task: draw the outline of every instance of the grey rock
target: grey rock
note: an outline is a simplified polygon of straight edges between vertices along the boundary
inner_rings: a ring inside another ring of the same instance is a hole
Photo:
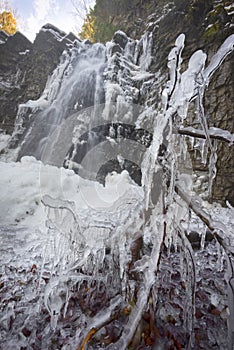
[[[128,41],[128,37],[127,36],[124,32],[118,31],[114,34],[113,39],[114,43],[118,44],[122,49],[124,49]]]
[[[62,53],[68,46],[74,45],[75,41],[80,41],[74,34],[70,33],[68,35],[52,25],[46,23],[37,35],[33,44],[24,35],[19,32],[12,36],[8,36],[4,32],[0,32],[0,39],[5,42],[1,44],[0,57],[0,128],[9,133],[13,132],[15,117],[16,117],[19,104],[27,102],[29,100],[35,100],[39,98],[45,87],[48,78],[58,64]]]

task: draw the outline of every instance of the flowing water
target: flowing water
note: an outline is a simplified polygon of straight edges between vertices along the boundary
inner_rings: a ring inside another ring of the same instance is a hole
[[[53,151],[56,147],[56,139],[59,138],[59,134],[67,132],[63,122],[77,111],[102,103],[104,99],[103,80],[102,75],[105,65],[106,56],[105,51],[105,47],[100,44],[97,44],[87,48],[83,47],[74,48],[68,53],[64,53],[60,64],[48,82],[48,87],[41,98],[36,104],[37,113],[35,118],[26,134],[19,154],[19,159],[23,154],[32,155],[39,159],[51,164],[62,165],[67,149],[63,150],[63,145],[59,144],[62,154]],[[71,141],[71,130],[69,129],[64,137],[67,142]]]

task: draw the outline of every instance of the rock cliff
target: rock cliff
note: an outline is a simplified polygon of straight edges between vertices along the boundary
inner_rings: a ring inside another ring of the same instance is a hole
[[[160,74],[161,79],[166,83],[167,79],[167,56],[177,36],[183,32],[186,36],[186,47],[184,53],[184,70],[191,54],[198,49],[204,49],[208,54],[207,62],[227,36],[234,32],[233,22],[234,6],[232,1],[219,0],[176,0],[172,1],[158,0],[135,0],[130,3],[126,1],[117,2],[113,0],[107,2],[103,0],[96,0],[95,14],[105,13],[106,18],[117,28],[123,30],[130,38],[139,39],[144,32],[151,33],[152,41],[152,51],[149,72]],[[19,104],[39,98],[46,84],[48,78],[58,64],[63,51],[78,39],[72,34],[67,35],[51,25],[45,25],[38,34],[33,44],[28,41],[22,34],[18,33],[12,37],[1,32],[0,43],[1,48],[0,55],[0,127],[8,133],[12,132]],[[233,133],[234,75],[233,54],[225,60],[220,70],[215,74],[205,95],[205,107],[210,126],[220,127],[228,130]],[[226,199],[234,204],[234,179],[233,175],[234,161],[233,147],[218,142],[218,153],[217,174],[213,188],[213,199],[225,204]],[[157,91],[149,91],[154,102],[156,109],[161,93],[160,87]],[[200,174],[206,174],[207,169],[200,162],[194,162],[194,168]],[[118,34],[114,39],[117,45],[112,49],[121,52],[124,43],[118,41]],[[139,95],[136,103],[144,104],[144,97]],[[201,184],[199,190],[203,191],[205,184]],[[139,50],[143,50],[144,40],[141,47],[139,44]],[[191,110],[191,123],[194,116]]]
[[[51,25],[47,24],[41,28],[33,44],[22,34],[18,31],[15,35],[9,36],[1,31],[0,42],[0,127],[8,133],[12,133],[19,104],[24,103],[29,100],[34,100],[38,99],[45,87],[48,78],[58,64],[61,55],[64,50],[76,40],[79,40],[72,34],[68,35]]]
[[[186,47],[183,55],[184,61],[184,67],[186,67],[188,57],[194,52],[199,49],[204,50],[208,55],[207,62],[209,62],[211,57],[217,49],[228,36],[234,32],[234,5],[232,1],[218,0],[175,0],[173,1],[157,0],[136,1],[129,3],[122,1],[122,6],[114,10],[114,6],[115,0],[112,0],[112,20],[114,25],[124,31],[131,37],[139,39],[143,32],[147,31],[152,32],[153,45],[152,46],[152,59],[150,70],[155,73],[160,71],[167,81],[167,56],[178,34],[185,33],[186,37]],[[234,99],[234,68],[233,59],[234,55],[232,54],[215,74],[205,95],[205,108],[210,126],[226,129],[233,133],[234,129],[233,109]],[[224,204],[227,199],[234,205],[234,177],[233,173],[234,165],[234,149],[226,144],[218,143],[218,151],[217,174],[214,182],[212,198]],[[200,173],[206,173],[207,169],[198,162],[194,163],[194,168]],[[97,9],[96,13],[100,13],[105,1],[98,1],[96,5]],[[159,98],[155,95],[155,103]],[[193,116],[191,112],[191,121],[193,120]],[[202,191],[202,187],[198,190]]]

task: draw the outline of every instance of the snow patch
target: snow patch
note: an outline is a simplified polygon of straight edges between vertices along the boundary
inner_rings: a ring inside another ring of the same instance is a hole
[[[1,181],[0,186],[1,197],[0,204],[0,218],[1,224],[11,225],[19,223],[24,226],[31,227],[44,227],[47,215],[41,201],[43,196],[47,195],[53,198],[59,198],[64,201],[74,202],[76,213],[87,210],[100,211],[105,215],[107,210],[113,210],[118,206],[118,202],[122,203],[126,194],[130,200],[130,193],[138,199],[142,198],[142,189],[135,184],[130,178],[126,170],[120,174],[114,173],[107,175],[107,183],[106,187],[96,182],[82,179],[71,170],[46,165],[32,157],[27,156],[22,158],[20,162],[0,162]]]

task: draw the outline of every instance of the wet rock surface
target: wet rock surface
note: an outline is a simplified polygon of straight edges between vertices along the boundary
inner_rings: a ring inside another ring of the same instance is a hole
[[[1,33],[1,36],[5,37],[5,41],[1,44],[0,57],[0,128],[4,130],[8,133],[12,133],[19,104],[27,102],[29,100],[35,100],[39,98],[45,87],[48,78],[59,63],[60,57],[63,51],[77,39],[73,34],[67,34],[62,32],[52,25],[47,24],[41,29],[33,44],[19,32],[12,36],[7,36]]]

